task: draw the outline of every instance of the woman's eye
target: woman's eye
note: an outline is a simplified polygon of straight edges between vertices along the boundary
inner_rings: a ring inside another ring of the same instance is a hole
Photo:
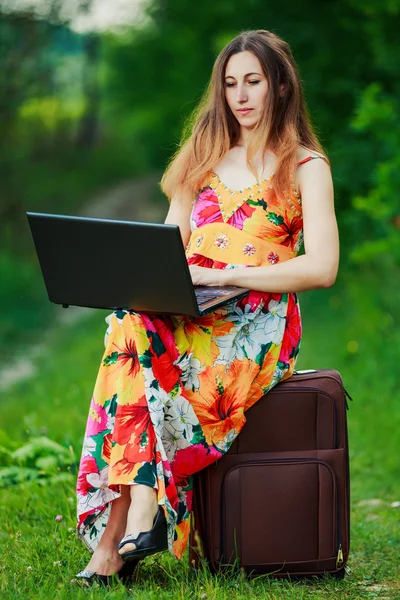
[[[249,80],[248,83],[252,85],[256,85],[256,84],[260,83],[260,80]],[[232,87],[236,85],[235,83],[231,82],[227,82],[225,83],[226,87]]]

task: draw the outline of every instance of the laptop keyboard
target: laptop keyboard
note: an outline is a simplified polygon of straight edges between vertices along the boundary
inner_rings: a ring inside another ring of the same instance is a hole
[[[206,295],[204,296],[200,294],[199,294],[197,295],[196,296],[198,305],[201,306],[207,303],[220,297],[221,296],[216,295],[212,296],[213,295]]]

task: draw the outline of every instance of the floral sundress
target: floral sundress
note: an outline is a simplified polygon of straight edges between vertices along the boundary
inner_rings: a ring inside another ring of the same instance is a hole
[[[111,502],[120,496],[120,485],[144,484],[156,488],[159,504],[163,506],[167,521],[169,551],[180,559],[187,547],[192,499],[192,475],[222,457],[246,423],[245,411],[281,380],[291,377],[299,350],[302,329],[297,295],[293,293],[268,293],[251,291],[247,296],[201,317],[143,314],[128,310],[116,311],[106,318],[108,324],[103,355],[90,407],[77,484],[78,533],[90,550],[95,549],[107,522]],[[240,191],[231,191],[211,170],[206,185],[196,195],[191,217],[191,236],[186,251],[188,263],[218,269],[249,268],[260,265],[273,265],[296,256],[302,242],[303,226],[301,200],[294,186],[287,192],[285,202],[278,201],[268,179]]]

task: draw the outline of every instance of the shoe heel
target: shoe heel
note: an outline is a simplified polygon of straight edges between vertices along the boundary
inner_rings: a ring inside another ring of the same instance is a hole
[[[154,530],[154,539],[156,547],[158,552],[168,549],[167,530],[167,524],[164,513],[162,513],[162,517],[157,525]],[[158,510],[163,511],[163,509],[161,508]]]
[[[130,561],[140,559],[152,554],[168,549],[167,534],[167,525],[163,509],[160,506],[154,521],[153,526],[150,531],[139,533],[135,539],[132,535],[125,536],[121,541],[118,547],[119,550],[129,543],[134,543],[136,547],[134,550],[124,552],[120,555],[123,561]]]

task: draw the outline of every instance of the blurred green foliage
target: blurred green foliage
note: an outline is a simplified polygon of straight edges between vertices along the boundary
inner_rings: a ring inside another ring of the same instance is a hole
[[[3,144],[0,149],[0,273],[2,284],[0,341],[9,344],[18,329],[23,330],[30,318],[26,300],[43,325],[49,313],[43,306],[43,290],[24,213],[25,209],[72,213],[102,189],[122,179],[164,168],[180,137],[184,121],[193,110],[207,85],[214,59],[223,46],[241,30],[263,28],[272,30],[289,42],[297,62],[313,122],[332,163],[342,250],[342,265],[354,272],[361,265],[396,274],[400,258],[400,204],[398,199],[400,127],[400,95],[398,27],[400,12],[399,0],[343,0],[321,3],[312,1],[276,3],[271,0],[244,0],[239,7],[228,0],[187,5],[184,0],[153,0],[148,4],[146,21],[117,33],[91,31],[85,35],[74,33],[60,11],[60,2],[51,0],[49,18],[39,18],[28,10],[21,13],[0,11],[0,133]]]
[[[33,437],[26,443],[13,451],[4,446],[0,446],[0,489],[22,483],[35,481],[41,484],[58,485],[63,482],[73,483],[75,477],[70,470],[74,467],[76,473],[77,461],[72,446],[69,449],[44,436],[39,437]],[[6,438],[4,432],[0,432],[0,437]],[[10,441],[9,446],[15,445]]]

